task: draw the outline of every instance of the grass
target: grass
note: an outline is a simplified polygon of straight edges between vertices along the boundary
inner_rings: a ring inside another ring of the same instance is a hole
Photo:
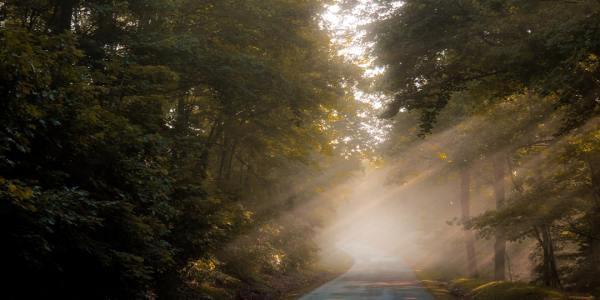
[[[486,300],[490,299],[499,300],[525,299],[534,300],[558,300],[569,299],[569,297],[561,292],[537,286],[516,282],[492,281],[472,289],[470,293],[473,300]]]
[[[442,281],[432,280],[421,280],[421,284],[438,300],[454,300],[459,299],[455,295],[454,296],[448,288],[446,283]]]
[[[423,286],[438,300],[457,300],[461,299],[478,300],[544,300],[593,299],[591,298],[581,298],[573,297],[560,291],[556,290],[520,282],[493,281],[482,279],[475,279],[463,278],[451,280],[445,280],[437,276],[433,273],[429,273],[425,271],[417,271],[416,273]]]

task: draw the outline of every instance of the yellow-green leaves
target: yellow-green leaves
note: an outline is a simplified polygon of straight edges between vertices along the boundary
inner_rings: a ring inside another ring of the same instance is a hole
[[[448,159],[448,157],[447,153],[443,152],[439,152],[437,155],[438,159],[444,161]]]
[[[589,53],[585,59],[577,63],[577,67],[582,70],[589,73],[593,73],[597,71],[599,66],[600,66],[600,62],[599,58],[596,54],[592,53]]]

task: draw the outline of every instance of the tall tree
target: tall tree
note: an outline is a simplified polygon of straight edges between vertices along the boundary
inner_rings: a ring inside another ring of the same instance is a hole
[[[461,185],[460,189],[461,193],[460,199],[461,201],[461,221],[464,223],[470,221],[471,215],[470,213],[471,201],[470,193],[471,189],[471,174],[467,166],[460,169]],[[477,262],[473,232],[465,228],[464,235],[466,252],[467,262],[467,275],[470,277],[478,277]]]
[[[455,101],[474,106],[473,111],[486,112],[490,107],[501,108],[522,95],[542,100],[546,108],[536,117],[535,113],[527,116],[528,108],[524,107],[525,115],[518,111],[513,115],[524,127],[518,128],[496,124],[495,132],[504,131],[488,138],[487,146],[479,148],[480,154],[491,158],[495,152],[507,156],[532,159],[535,148],[541,146],[565,150],[569,147],[562,143],[547,145],[549,140],[572,139],[576,136],[591,134],[596,131],[599,108],[597,100],[599,70],[597,61],[600,48],[598,43],[600,6],[597,1],[557,2],[525,1],[404,1],[402,6],[389,5],[387,10],[373,26],[369,36],[374,43],[373,52],[377,63],[386,70],[379,83],[379,88],[394,97],[383,116],[392,118],[402,109],[413,110],[420,112],[421,135],[425,135],[433,131],[434,125],[445,126],[437,117]],[[498,208],[494,230],[501,239],[502,231],[511,213],[526,217],[511,210],[512,206],[520,206],[519,199],[533,196],[532,191],[542,192],[535,185],[547,186],[544,179],[562,185],[558,179],[573,183],[578,182],[577,194],[584,199],[581,208],[583,214],[593,219],[597,214],[593,207],[596,191],[585,181],[596,182],[593,158],[600,153],[590,142],[587,159],[572,152],[574,160],[564,160],[552,155],[555,161],[548,166],[558,173],[553,177],[536,180],[524,176],[525,187],[521,192],[509,193],[510,201],[503,200],[506,193],[500,185],[500,178],[507,177],[506,163],[496,163],[496,169],[493,173]],[[544,206],[550,209],[544,217],[525,228],[529,237],[533,228],[562,227],[562,223],[574,217],[568,209],[559,214],[551,206],[563,207],[561,199],[569,199],[564,195]],[[554,254],[551,250],[553,230],[544,235],[540,230],[544,270],[547,284],[557,285],[552,273]],[[599,227],[593,221],[572,230],[573,234],[592,239],[598,235],[590,233]],[[579,253],[594,262],[597,242],[589,240],[580,245]],[[576,165],[583,166],[584,173],[576,172],[564,178],[557,169],[569,168]],[[497,266],[503,265],[501,254],[504,244],[500,238],[497,249]],[[593,273],[592,267],[580,266],[579,271]],[[561,118],[560,126],[553,122],[556,118]],[[503,270],[497,269],[498,278],[502,277]],[[480,130],[484,134],[491,134],[490,130]],[[539,134],[544,127],[552,129]],[[588,281],[581,286],[594,285]],[[476,95],[475,99],[463,95]]]
[[[304,220],[281,220],[289,209],[286,198],[301,199],[300,207],[319,195],[307,193],[297,185],[326,186],[335,179],[316,182],[317,165],[333,160],[347,165],[348,169],[334,171],[349,172],[356,168],[360,153],[344,161],[340,156],[351,154],[342,142],[334,148],[331,142],[359,128],[350,123],[356,111],[347,87],[352,85],[358,73],[334,52],[327,32],[319,25],[323,1],[237,1],[39,0],[31,1],[4,1],[0,6],[0,46],[3,106],[0,115],[0,189],[3,236],[7,245],[1,251],[7,262],[2,274],[11,279],[7,293],[10,297],[39,298],[133,299],[144,298],[180,299],[210,296],[228,298],[258,290],[262,299],[278,293],[261,283],[274,274],[298,277],[310,264],[316,250],[309,236],[320,223],[303,210]],[[282,232],[289,236],[290,245],[280,243]],[[288,179],[288,174],[297,174],[297,181]],[[308,194],[299,198],[291,192]]]

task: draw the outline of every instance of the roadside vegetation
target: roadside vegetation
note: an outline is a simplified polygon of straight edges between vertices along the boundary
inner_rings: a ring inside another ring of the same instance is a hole
[[[388,179],[391,185],[412,187],[417,185],[421,191],[438,189],[453,192],[436,194],[439,210],[431,209],[431,219],[445,219],[449,228],[426,227],[422,248],[440,249],[440,253],[424,259],[431,268],[454,269],[453,277],[481,278],[490,284],[466,287],[466,292],[476,300],[496,293],[500,299],[531,299],[560,296],[558,290],[600,295],[600,2],[591,0],[573,1],[541,1],[385,0],[379,1],[369,15],[374,19],[366,28],[366,39],[374,66],[382,70],[370,88],[387,96],[387,106],[381,116],[390,120],[392,129],[382,148],[383,155],[393,171]],[[443,207],[457,207],[447,214]],[[360,6],[361,1],[345,1]]]
[[[331,219],[334,206],[326,194],[360,168],[361,153],[354,148],[362,132],[354,123],[358,104],[345,87],[355,84],[358,69],[337,55],[326,30],[321,27],[322,1],[252,0],[176,1],[166,0],[12,0],[0,2],[0,223],[3,299],[275,299],[299,282],[314,264],[319,250],[314,240],[315,232]]]
[[[284,293],[282,299],[287,300],[297,299],[306,294],[316,289],[322,285],[334,279],[347,272],[354,265],[354,260],[350,255],[343,251],[334,249],[321,256],[317,261],[314,266],[305,272],[304,277],[296,281],[295,285],[288,292]]]
[[[571,299],[590,300],[595,298],[590,296],[582,295],[570,294],[559,290],[523,282],[517,282],[497,281],[481,279],[473,279],[461,278],[446,281],[442,279],[424,279],[431,278],[422,272],[416,274],[420,279],[421,284],[438,300],[461,300],[465,299],[476,300],[512,300],[516,299],[549,300],[567,300]]]

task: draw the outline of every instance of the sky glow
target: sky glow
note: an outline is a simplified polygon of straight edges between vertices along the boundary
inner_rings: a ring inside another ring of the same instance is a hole
[[[380,5],[376,4],[372,1],[362,0],[353,9],[344,9],[338,4],[328,6],[322,16],[324,22],[323,26],[330,32],[332,43],[339,49],[338,53],[362,69],[364,78],[373,84],[377,76],[382,74],[386,69],[374,65],[374,59],[369,54],[369,49],[373,44],[365,41],[366,32],[365,26],[373,21],[372,16],[381,9]],[[359,111],[358,117],[362,118],[361,125],[368,132],[374,145],[384,142],[386,140],[387,132],[390,128],[389,122],[379,119],[378,115],[384,107],[386,102],[388,101],[385,95],[364,90],[354,87],[354,96],[357,101],[367,104],[367,109]]]

